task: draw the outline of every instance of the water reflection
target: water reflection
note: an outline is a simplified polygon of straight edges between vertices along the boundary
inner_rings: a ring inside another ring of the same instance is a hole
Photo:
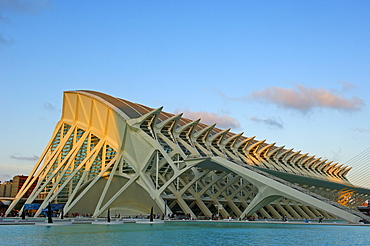
[[[205,222],[169,222],[162,224],[139,224],[129,223],[118,225],[81,225],[59,226],[28,226],[24,225],[0,226],[1,236],[1,245],[121,245],[232,245],[369,245],[368,236],[370,232],[370,227],[360,226],[314,225],[274,224],[236,223]]]

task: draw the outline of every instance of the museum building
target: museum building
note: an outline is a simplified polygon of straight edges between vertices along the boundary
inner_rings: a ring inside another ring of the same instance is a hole
[[[216,214],[221,218],[230,218],[241,219],[250,218],[279,219],[283,217],[290,219],[315,219],[320,217],[328,219],[342,219],[353,223],[370,218],[355,209],[369,199],[370,190],[352,185],[346,177],[351,168],[332,161],[259,140],[252,136],[234,133],[229,129],[218,129],[215,124],[211,125],[202,124],[201,119],[190,119],[162,111],[162,107],[156,109],[94,91],[64,91],[62,115],[56,126],[51,138],[32,171],[6,212],[7,214],[18,204],[40,204],[33,216],[39,216],[49,203],[63,205],[63,213],[90,214],[94,217],[106,216],[108,210],[123,216],[133,216],[149,213],[152,207],[155,213],[166,214],[186,214],[195,219],[211,218]],[[32,186],[31,193],[24,196]]]

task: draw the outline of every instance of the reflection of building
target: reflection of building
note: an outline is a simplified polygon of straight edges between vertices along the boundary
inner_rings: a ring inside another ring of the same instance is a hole
[[[35,203],[36,198],[44,200],[35,216],[39,215],[49,202],[64,204],[64,212],[85,214],[90,212],[94,216],[106,215],[107,210],[124,215],[147,214],[153,206],[155,213],[170,213],[189,214],[194,218],[206,218],[220,212],[222,217],[233,217],[243,219],[247,216],[270,218],[280,218],[284,216],[297,219],[322,217],[329,218],[340,218],[357,223],[362,214],[349,208],[355,208],[369,198],[370,190],[352,186],[346,179],[346,175],[350,168],[335,163],[271,144],[225,130],[188,119],[162,111],[162,108],[154,109],[100,93],[89,91],[69,91],[64,93],[63,110],[61,120],[57,123],[54,133],[27,181],[9,208],[7,213],[19,202],[29,188],[36,186],[25,204]]]

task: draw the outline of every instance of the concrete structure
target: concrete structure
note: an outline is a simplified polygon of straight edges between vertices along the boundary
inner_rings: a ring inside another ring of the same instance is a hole
[[[148,214],[153,206],[155,213],[168,213],[187,214],[195,218],[203,218],[218,214],[224,217],[231,217],[243,219],[247,216],[267,218],[280,218],[284,216],[297,219],[322,217],[343,219],[355,223],[365,216],[354,209],[369,198],[370,190],[355,187],[348,182],[346,175],[350,168],[328,160],[295,151],[274,144],[230,132],[230,129],[222,130],[213,125],[204,125],[199,119],[191,120],[162,111],[162,108],[154,109],[94,91],[66,91],[64,95],[62,115],[49,142],[26,182],[7,211],[8,214],[14,206],[19,203],[27,190],[35,184],[35,188],[25,203],[41,203],[40,208],[36,211],[35,216],[39,215],[49,202],[63,204],[65,213],[91,214],[96,217],[105,216],[108,209],[113,213],[124,215]]]

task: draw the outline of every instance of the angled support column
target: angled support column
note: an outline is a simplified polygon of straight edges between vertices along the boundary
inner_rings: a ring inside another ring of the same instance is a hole
[[[222,171],[226,169],[237,174],[259,188],[259,194],[252,201],[242,215],[257,211],[257,207],[263,207],[264,204],[268,204],[268,201],[272,202],[279,197],[286,197],[286,198],[298,201],[334,215],[350,222],[357,224],[360,218],[349,211],[342,209],[299,190],[294,187],[270,178],[268,175],[264,175],[226,160],[220,157],[213,157],[209,160],[205,160],[206,164],[201,164],[201,166],[209,167],[217,170],[217,169]]]
[[[278,212],[273,206],[269,204],[270,205],[268,205],[265,207],[269,213],[273,214],[273,217],[278,218],[282,217],[281,216]]]
[[[287,204],[289,203],[287,202],[283,205],[285,205],[285,209],[292,215],[293,215],[293,218],[304,218],[297,212],[299,211],[294,210],[291,205]]]
[[[294,201],[290,201],[294,204],[292,206],[294,207],[296,212],[301,216],[299,217],[306,218],[310,218],[310,216],[297,204],[298,203]]]
[[[282,196],[277,194],[276,190],[272,188],[267,186],[262,186],[264,187],[259,187],[259,190],[257,195],[251,202],[248,206],[242,213],[239,218],[242,219],[247,215],[250,215],[256,212],[260,209],[274,201]]]

